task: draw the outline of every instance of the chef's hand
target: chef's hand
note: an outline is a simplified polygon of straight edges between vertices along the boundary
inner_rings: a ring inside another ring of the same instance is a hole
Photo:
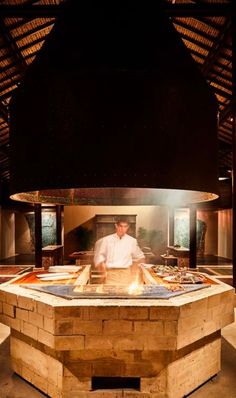
[[[104,262],[100,263],[97,267],[97,270],[104,273],[104,277],[107,277],[107,268],[105,263]]]

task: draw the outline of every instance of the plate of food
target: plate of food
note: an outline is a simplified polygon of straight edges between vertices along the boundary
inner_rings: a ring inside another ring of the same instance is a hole
[[[60,274],[56,274],[52,275],[48,273],[46,277],[41,277],[40,280],[43,281],[52,281],[65,280],[73,278],[73,275],[71,274],[66,274],[68,275],[62,274],[64,275]]]
[[[77,272],[82,269],[82,266],[68,265],[57,265],[53,266],[50,266],[48,269],[49,272],[52,273],[60,273]]]
[[[155,276],[156,275],[162,278],[170,276],[170,272],[164,271],[162,272],[155,272]]]
[[[154,267],[154,264],[142,263],[140,265],[147,269],[150,269]]]
[[[165,277],[173,274],[178,271],[178,267],[176,266],[158,265],[157,265],[153,267],[153,269],[156,275],[160,277]]]
[[[39,273],[41,274],[37,274],[36,277],[40,279],[43,279],[49,277],[56,278],[58,276],[56,273]],[[71,276],[71,274],[67,272],[62,273],[62,271],[59,275],[62,276]]]
[[[196,275],[191,274],[189,273],[184,274],[186,275],[182,275],[178,274],[164,277],[163,280],[164,281],[172,283],[186,284],[190,284],[203,283],[204,281],[203,277]]]

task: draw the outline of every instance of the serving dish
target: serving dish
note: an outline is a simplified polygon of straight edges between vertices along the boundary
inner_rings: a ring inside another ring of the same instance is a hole
[[[47,273],[39,274],[35,275],[37,276],[37,278],[43,279],[47,277],[57,278],[59,276],[70,276],[71,278],[71,274],[67,272],[60,272],[59,275],[56,273]]]
[[[188,273],[184,274],[186,275],[180,275],[178,274],[174,275],[170,275],[163,278],[163,281],[172,283],[187,284],[191,284],[202,283],[204,282],[204,278],[200,276],[195,275]]]
[[[65,275],[61,275],[57,274],[53,275],[48,274],[48,276],[41,278],[39,279],[42,281],[52,281],[65,280],[73,278],[73,275],[71,274]],[[39,275],[36,276],[39,277]]]
[[[144,268],[149,269],[153,268],[154,266],[154,264],[143,263],[139,264],[142,265]]]
[[[48,269],[49,272],[55,273],[66,272],[66,273],[71,272],[77,272],[82,269],[82,266],[68,265],[58,265],[54,266],[50,266]]]

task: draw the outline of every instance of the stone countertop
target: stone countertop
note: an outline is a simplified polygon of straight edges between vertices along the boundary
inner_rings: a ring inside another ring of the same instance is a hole
[[[11,327],[11,358],[14,371],[52,397],[61,398],[77,397],[102,396],[90,390],[93,376],[104,377],[139,377],[141,381],[141,391],[129,396],[144,397],[160,396],[181,398],[220,371],[221,329],[234,321],[234,288],[212,278],[212,286],[168,299],[76,299],[70,300],[7,283],[0,286],[0,322]],[[160,385],[163,385],[163,395],[160,395]],[[116,393],[111,398],[118,397]],[[72,386],[75,390],[71,391]]]
[[[0,301],[4,295],[8,293],[17,297],[18,296],[30,298],[36,301],[40,301],[53,307],[59,307],[63,306],[68,307],[100,306],[104,307],[109,306],[124,306],[147,307],[178,307],[210,297],[224,293],[234,294],[234,288],[220,281],[213,277],[211,277],[215,284],[201,290],[191,292],[178,296],[167,299],[156,299],[152,298],[142,299],[136,298],[128,299],[104,298],[106,299],[92,298],[82,298],[70,300],[54,296],[53,295],[29,289],[22,286],[5,283],[0,286]]]

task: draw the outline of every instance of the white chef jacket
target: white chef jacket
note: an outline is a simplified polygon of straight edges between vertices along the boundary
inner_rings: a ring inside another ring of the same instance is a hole
[[[144,258],[144,254],[139,247],[136,239],[126,234],[120,238],[116,233],[114,233],[98,240],[96,243],[95,248],[94,264],[96,266],[105,261],[107,268],[127,268],[132,265],[133,260],[136,261]]]

